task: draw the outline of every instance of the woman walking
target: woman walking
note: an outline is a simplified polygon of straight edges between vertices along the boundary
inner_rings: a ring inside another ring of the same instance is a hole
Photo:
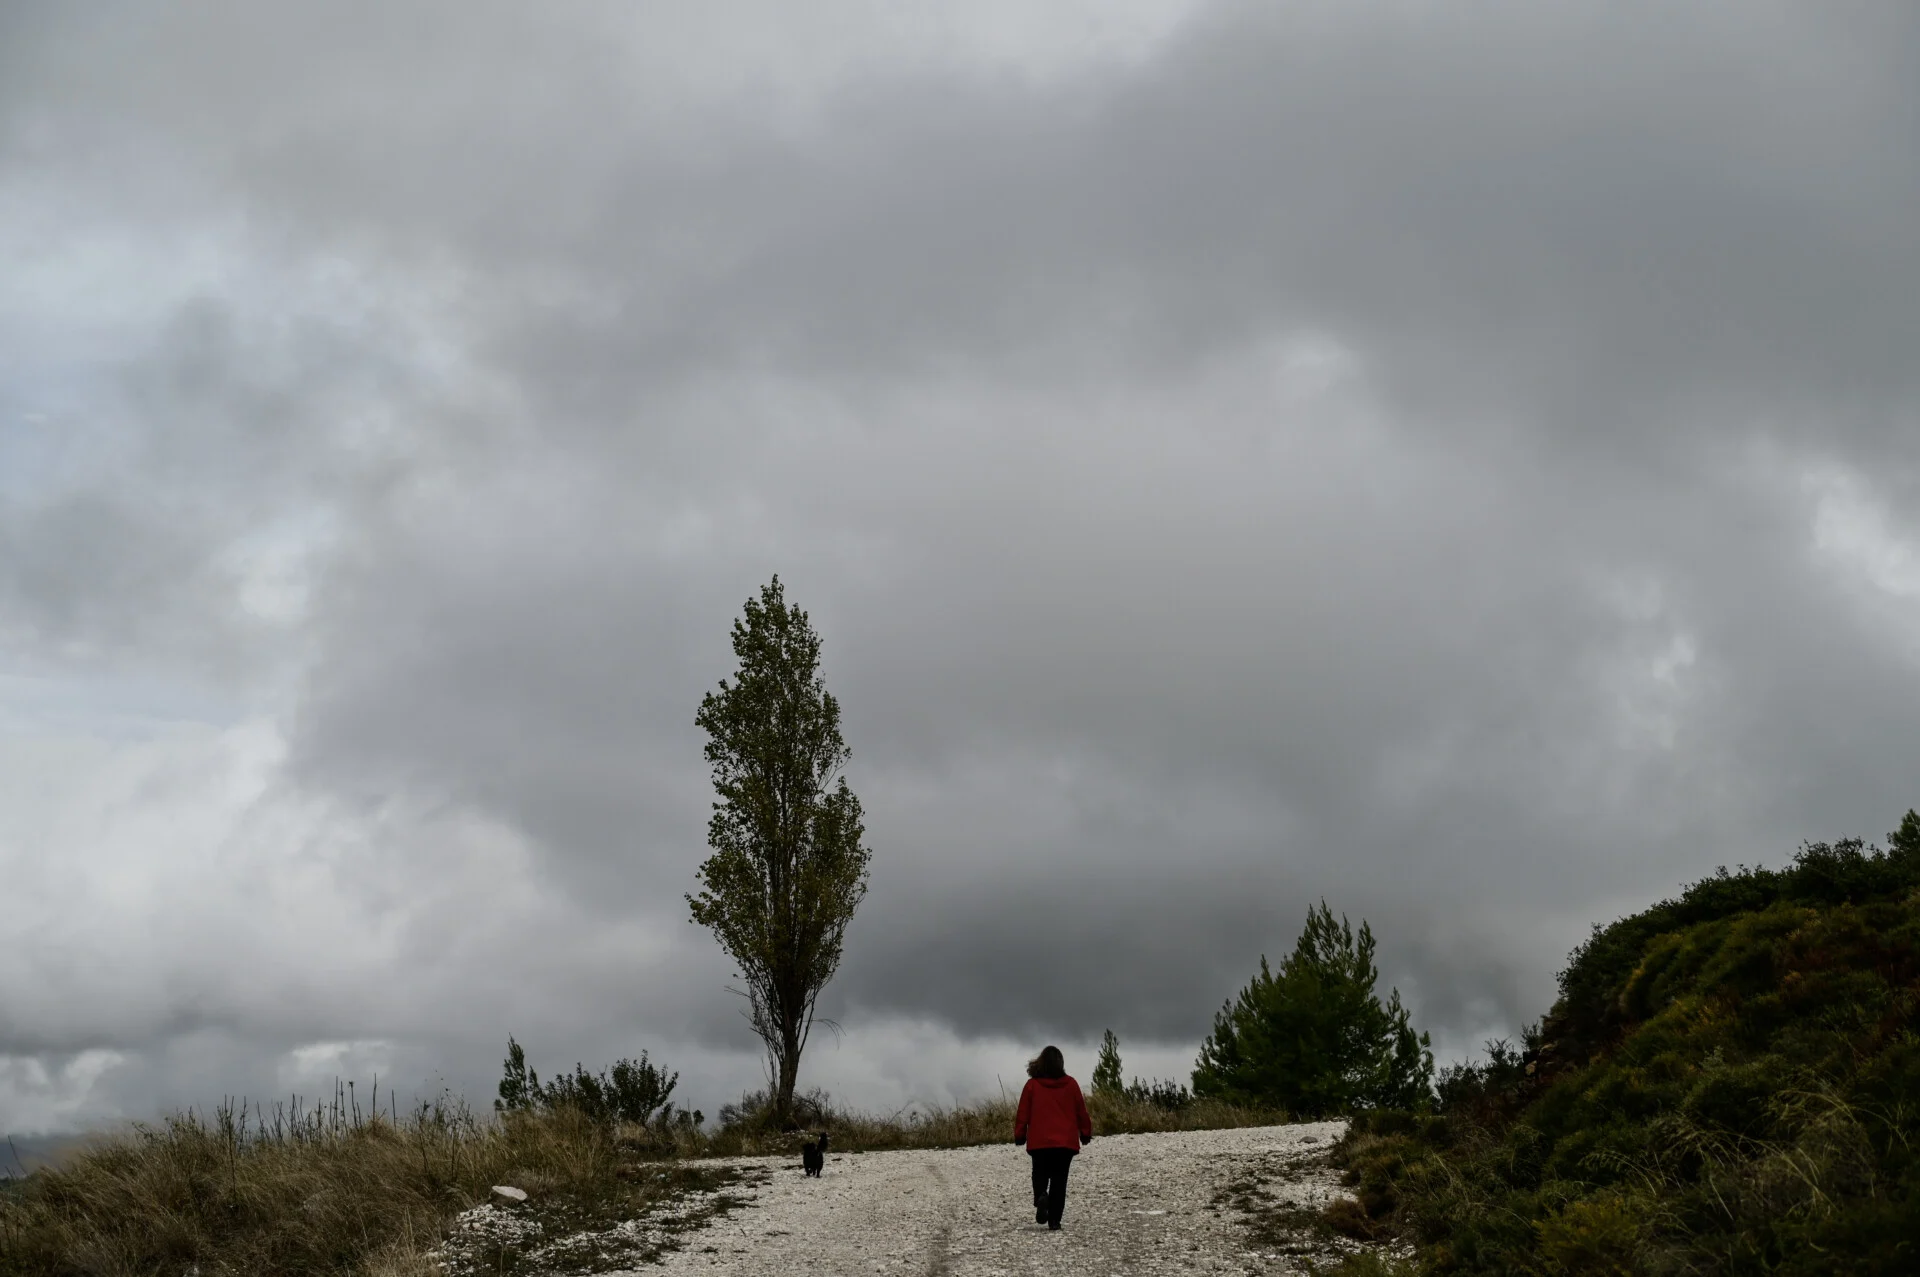
[[[1014,1144],[1025,1145],[1031,1160],[1036,1222],[1047,1224],[1050,1230],[1060,1229],[1071,1162],[1083,1143],[1092,1140],[1091,1120],[1078,1082],[1066,1073],[1060,1049],[1049,1044],[1027,1067],[1029,1079],[1022,1092],[1016,1113]]]

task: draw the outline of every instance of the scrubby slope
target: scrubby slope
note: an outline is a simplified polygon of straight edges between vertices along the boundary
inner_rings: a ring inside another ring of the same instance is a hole
[[[1724,871],[1646,912],[1597,929],[1561,976],[1561,999],[1527,1045],[1445,1078],[1438,1115],[1376,1115],[1358,1122],[1342,1150],[1375,1227],[1405,1229],[1423,1243],[1423,1266],[1438,1272],[1691,1273],[1920,1272],[1920,1040],[1920,819],[1910,813],[1885,853],[1851,842],[1806,846],[1790,869]]]

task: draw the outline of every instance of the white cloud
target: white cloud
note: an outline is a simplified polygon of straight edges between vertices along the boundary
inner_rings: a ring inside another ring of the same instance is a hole
[[[50,1061],[42,1056],[12,1056],[0,1054],[0,1127],[23,1134],[69,1131],[107,1124],[123,1116],[113,1107],[94,1103],[95,1086],[104,1075],[127,1061],[122,1053],[106,1050],[86,1050]]]

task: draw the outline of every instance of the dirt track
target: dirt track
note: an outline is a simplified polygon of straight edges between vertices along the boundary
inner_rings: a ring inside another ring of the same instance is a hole
[[[1330,1242],[1301,1235],[1298,1244],[1255,1248],[1231,1201],[1255,1184],[1263,1195],[1315,1208],[1340,1191],[1323,1154],[1343,1125],[1329,1122],[1276,1127],[1098,1138],[1075,1161],[1062,1231],[1052,1232],[1034,1222],[1026,1154],[1010,1144],[965,1149],[832,1155],[820,1179],[803,1178],[796,1158],[736,1159],[753,1182],[737,1191],[751,1202],[682,1237],[682,1248],[635,1274],[672,1273],[796,1277],[801,1274],[925,1274],[931,1277],[1006,1277],[1029,1273],[1057,1277],[1209,1272],[1302,1273],[1307,1254],[1331,1255]]]

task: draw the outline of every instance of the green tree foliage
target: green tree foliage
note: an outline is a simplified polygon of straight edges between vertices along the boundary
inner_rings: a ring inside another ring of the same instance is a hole
[[[1124,1090],[1117,1037],[1109,1027],[1105,1032],[1091,1079],[1093,1092],[1097,1094],[1121,1094]]]
[[[1123,1083],[1122,1065],[1117,1037],[1111,1029],[1106,1029],[1091,1078],[1093,1094],[1123,1099],[1136,1104],[1149,1105],[1171,1112],[1182,1110],[1192,1102],[1192,1096],[1185,1086],[1173,1081],[1156,1080],[1149,1082],[1136,1077],[1131,1083]]]
[[[501,1112],[573,1109],[594,1122],[609,1125],[621,1122],[644,1125],[657,1122],[697,1125],[703,1118],[697,1111],[676,1113],[670,1098],[679,1076],[653,1064],[644,1050],[638,1060],[621,1058],[609,1069],[593,1075],[578,1063],[572,1075],[561,1074],[543,1086],[536,1071],[527,1066],[523,1047],[511,1037],[494,1108]]]
[[[1920,812],[1910,809],[1902,819],[1899,828],[1889,834],[1888,856],[1911,872],[1915,865],[1920,865]]]
[[[1188,1107],[1194,1099],[1186,1086],[1171,1080],[1156,1079],[1149,1081],[1136,1077],[1124,1090],[1125,1097],[1132,1102],[1151,1106],[1170,1112],[1177,1112]]]
[[[647,1124],[658,1115],[670,1121],[672,1107],[669,1098],[678,1078],[652,1065],[644,1052],[639,1060],[622,1059],[598,1075],[589,1073],[578,1063],[572,1076],[561,1074],[549,1082],[545,1091],[549,1108],[573,1107],[591,1120],[607,1123],[620,1122]]]
[[[508,1055],[503,1064],[503,1077],[498,1086],[498,1097],[495,1102],[495,1111],[517,1111],[538,1107],[544,1095],[537,1072],[528,1066],[523,1048],[510,1034]]]
[[[712,856],[698,870],[703,890],[687,897],[694,922],[709,927],[738,966],[750,1024],[766,1048],[776,1123],[790,1125],[800,1059],[814,1022],[817,998],[840,962],[845,931],[867,888],[869,851],[862,846],[862,808],[842,774],[851,754],[841,734],[839,706],[818,675],[821,642],[802,610],[787,604],[777,575],[734,623],[731,642],[739,664],[735,678],[704,697],[695,721],[710,736],[705,751],[717,797],[708,828]]]
[[[1204,1041],[1193,1076],[1193,1094],[1247,1105],[1277,1107],[1304,1118],[1378,1107],[1416,1108],[1428,1102],[1433,1070],[1428,1035],[1414,1033],[1396,988],[1384,1006],[1376,993],[1375,939],[1364,920],[1357,935],[1344,917],[1336,921],[1325,901],[1310,911],[1293,953],[1274,972],[1263,955],[1258,975],[1216,1015],[1212,1034]]]

